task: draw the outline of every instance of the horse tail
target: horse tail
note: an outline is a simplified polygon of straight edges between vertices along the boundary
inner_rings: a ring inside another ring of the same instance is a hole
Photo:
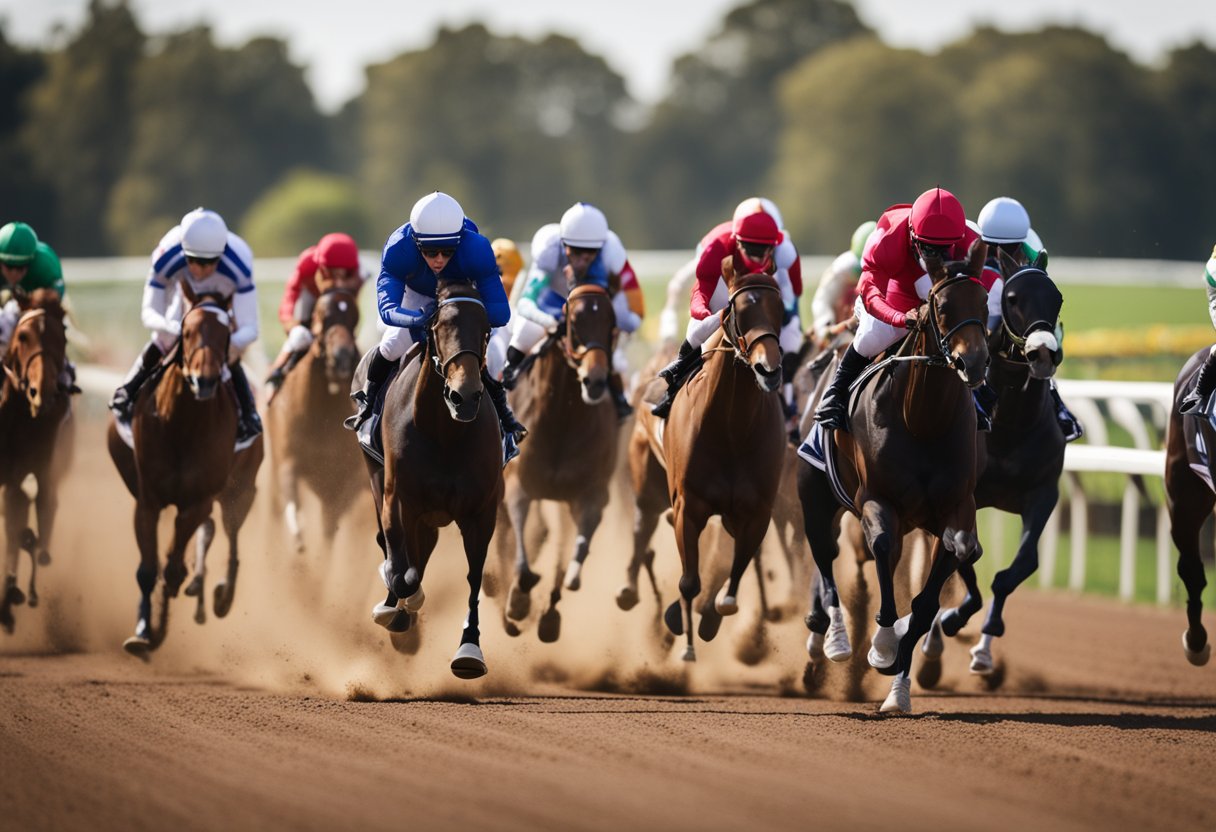
[[[181,370],[175,363],[165,369],[155,393],[155,399],[156,409],[163,419],[168,419],[172,414],[174,404],[182,390],[184,381]]]

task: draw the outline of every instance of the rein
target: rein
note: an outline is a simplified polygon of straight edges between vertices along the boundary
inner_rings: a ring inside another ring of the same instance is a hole
[[[39,347],[26,357],[20,369],[18,389],[25,394],[30,389],[29,372],[34,359],[43,357],[45,350],[39,343]],[[12,341],[16,341],[16,332],[26,323],[45,316],[45,309],[37,308],[28,310],[23,313],[14,329]]]
[[[763,332],[751,342],[746,341],[746,333],[739,332],[735,300],[738,295],[746,291],[756,290],[771,291],[780,295],[780,290],[776,284],[765,281],[752,283],[745,282],[730,293],[727,303],[727,313],[723,320],[723,330],[737,359],[747,364],[751,351],[755,345],[766,338],[771,338],[779,342],[779,337],[777,333],[772,331]]]
[[[591,297],[602,298],[611,303],[609,290],[596,284],[584,283],[572,289],[565,303],[563,314],[566,323],[564,336],[561,340],[561,346],[566,362],[571,369],[577,371],[581,362],[589,352],[600,350],[611,356],[613,343],[605,344],[593,341],[580,342],[575,346],[575,333],[573,329],[573,316],[569,314],[569,308],[572,301]],[[616,331],[615,325],[612,330],[614,340]],[[556,335],[551,337],[552,342],[557,340]]]
[[[221,323],[225,325],[226,336],[221,359],[226,365],[231,338],[230,319],[228,311],[217,303],[210,301],[203,301],[192,307],[183,317],[183,326],[187,317],[197,310],[215,315]],[[205,344],[199,344],[188,355],[181,349],[176,350],[177,364],[183,368],[189,365],[196,353],[212,347]]]
[[[1011,284],[1020,277],[1033,272],[1045,273],[1033,268],[1024,268],[1013,274],[1005,281],[1001,297],[1002,328],[1007,337],[1019,351],[1023,350],[1028,337],[1036,331],[1052,331],[1056,328],[1053,323],[1041,319],[1032,321],[1025,328],[1025,332],[1019,335],[1012,330],[1008,323],[1009,318],[1006,299],[1006,292]]]
[[[438,324],[438,310],[446,305],[458,303],[473,303],[485,310],[485,305],[479,298],[458,296],[439,301],[434,312],[431,317],[431,322],[427,328],[427,349],[430,354],[432,366],[437,374],[444,379],[445,389],[447,384],[446,373],[448,366],[462,355],[467,354],[474,355],[483,369],[485,365],[485,348],[488,341],[488,332],[480,354],[471,349],[460,350],[445,360],[440,356],[435,331]]]
[[[987,332],[986,323],[977,318],[968,318],[956,324],[943,334],[937,324],[938,312],[937,299],[940,292],[949,287],[975,279],[967,275],[957,275],[932,286],[928,296],[930,308],[929,321],[929,330],[935,338],[938,354],[934,356],[927,356],[930,365],[955,367],[961,369],[956,362],[949,360],[949,339],[964,327],[971,325],[979,326],[985,335]],[[918,321],[917,331],[925,331]]]

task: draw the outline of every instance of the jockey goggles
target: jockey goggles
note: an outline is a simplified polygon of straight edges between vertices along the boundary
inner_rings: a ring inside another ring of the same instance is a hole
[[[436,248],[419,246],[420,252],[424,258],[432,258],[440,256],[451,259],[455,252],[455,248]]]
[[[185,259],[187,263],[196,264],[206,266],[218,264],[220,257],[199,257],[190,255],[186,255]]]

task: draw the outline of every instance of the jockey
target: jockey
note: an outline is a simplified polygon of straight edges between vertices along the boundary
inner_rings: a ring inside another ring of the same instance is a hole
[[[874,221],[868,221],[858,226],[852,236],[850,251],[842,252],[824,271],[811,302],[812,324],[812,335],[819,342],[825,344],[844,327],[851,316],[851,312],[856,295],[856,284],[862,273],[862,259],[866,242],[877,226]],[[849,314],[840,314],[843,309],[849,310]]]
[[[371,416],[381,389],[400,359],[415,344],[425,340],[427,325],[435,309],[439,280],[475,283],[492,328],[504,326],[510,320],[510,309],[490,244],[452,196],[436,191],[418,200],[411,210],[409,221],[394,231],[385,244],[377,287],[377,301],[380,318],[387,327],[367,366],[367,380],[363,389],[353,396],[360,409],[344,423],[348,429],[354,430]],[[482,372],[482,382],[496,409],[507,448],[507,460],[518,454],[517,444],[526,436],[527,430],[515,420],[501,384],[487,371]]]
[[[513,306],[518,302],[517,296],[522,288],[522,283],[516,279],[523,266],[523,259],[514,241],[506,238],[497,238],[490,243],[502,278],[504,290]],[[506,361],[506,355],[511,336],[511,327],[500,327],[495,329],[487,348],[487,368],[495,379],[501,380],[502,370]]]
[[[314,341],[311,325],[312,312],[321,293],[330,289],[345,289],[357,294],[363,282],[356,242],[344,233],[330,233],[321,238],[317,244],[306,249],[299,255],[294,272],[286,285],[279,310],[279,318],[287,334],[284,345],[273,363],[266,381],[272,398],[280,387],[286,375],[305,354]]]
[[[141,312],[142,323],[154,333],[122,385],[114,393],[110,405],[120,420],[130,421],[139,388],[153,374],[161,359],[180,337],[182,320],[186,311],[182,288],[188,287],[195,296],[214,295],[231,302],[234,324],[227,361],[239,407],[237,442],[248,442],[263,431],[251,389],[240,360],[245,349],[259,336],[257,292],[253,280],[253,255],[247,243],[229,230],[219,214],[200,207],[185,215],[179,224],[166,233],[152,254],[149,278],[144,290]]]
[[[0,228],[0,274],[3,278],[0,282],[0,292],[8,291],[10,298],[0,313],[0,356],[6,349],[21,312],[17,298],[27,296],[37,289],[46,288],[54,290],[62,300],[65,290],[61,265],[58,257],[51,247],[38,239],[34,230],[24,222],[11,222]]]
[[[723,275],[724,262],[738,256],[747,271],[774,274],[778,271],[776,256],[779,247],[785,238],[771,210],[764,210],[764,200],[750,199],[739,205],[733,221],[716,226],[701,240],[695,273],[697,278],[691,294],[690,320],[676,358],[658,374],[669,383],[664,397],[652,407],[652,414],[666,419],[679,387],[701,363],[701,346],[721,327],[720,311],[726,307],[729,294]],[[789,357],[799,348],[801,341],[800,325],[795,312],[797,300],[801,293],[801,276],[796,254],[789,272],[789,283],[781,288],[787,319],[780,336],[781,347]],[[789,335],[791,329],[795,331],[796,339]],[[786,378],[792,378],[792,370]]]
[[[834,377],[819,405],[814,418],[826,427],[847,431],[847,405],[850,385],[880,352],[903,338],[916,322],[918,308],[933,286],[925,265],[927,252],[950,261],[963,259],[977,234],[967,226],[962,206],[954,195],[940,188],[933,188],[922,194],[913,205],[894,205],[883,213],[862,258],[862,277],[858,285],[859,295],[854,308],[859,320],[856,336],[841,358]]]
[[[557,332],[569,290],[579,283],[593,283],[611,291],[618,330],[630,334],[640,327],[644,311],[640,288],[624,247],[618,236],[610,230],[605,215],[596,206],[579,202],[566,211],[559,222],[541,226],[532,239],[532,261],[522,293],[517,304],[519,315],[514,325],[503,374],[504,385],[509,389],[514,387],[526,358],[548,335]],[[615,371],[609,374],[609,387],[619,418],[627,418],[633,411],[625,396],[620,374]]]
[[[1194,389],[1183,398],[1179,405],[1179,413],[1185,415],[1194,415],[1206,418],[1210,416],[1208,401],[1216,387],[1216,346],[1213,346],[1200,369]],[[1216,326],[1216,247],[1214,247],[1211,258],[1207,262],[1204,275],[1209,307],[1209,313],[1214,326]]]
[[[989,245],[988,257],[981,280],[988,292],[988,330],[995,331],[1002,321],[1002,298],[1004,283],[1002,263],[1017,268],[1032,264],[1039,268],[1046,268],[1047,254],[1038,235],[1031,227],[1028,213],[1021,203],[1009,197],[997,197],[986,204],[980,212],[976,226],[982,239]],[[1049,390],[1054,402],[1057,420],[1067,443],[1079,439],[1084,433],[1082,425],[1063,403],[1053,378],[1049,383]],[[975,391],[981,430],[990,429],[991,421],[988,413],[995,404],[996,395],[986,382]],[[1058,322],[1054,334],[1057,344],[1052,360],[1058,366],[1063,359],[1063,327]]]

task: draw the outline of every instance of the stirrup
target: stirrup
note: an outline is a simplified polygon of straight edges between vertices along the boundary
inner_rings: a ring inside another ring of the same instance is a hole
[[[356,413],[346,418],[343,423],[344,428],[348,430],[355,431],[372,415],[373,406],[370,398],[367,394],[366,390],[360,390],[352,397],[359,407]]]

